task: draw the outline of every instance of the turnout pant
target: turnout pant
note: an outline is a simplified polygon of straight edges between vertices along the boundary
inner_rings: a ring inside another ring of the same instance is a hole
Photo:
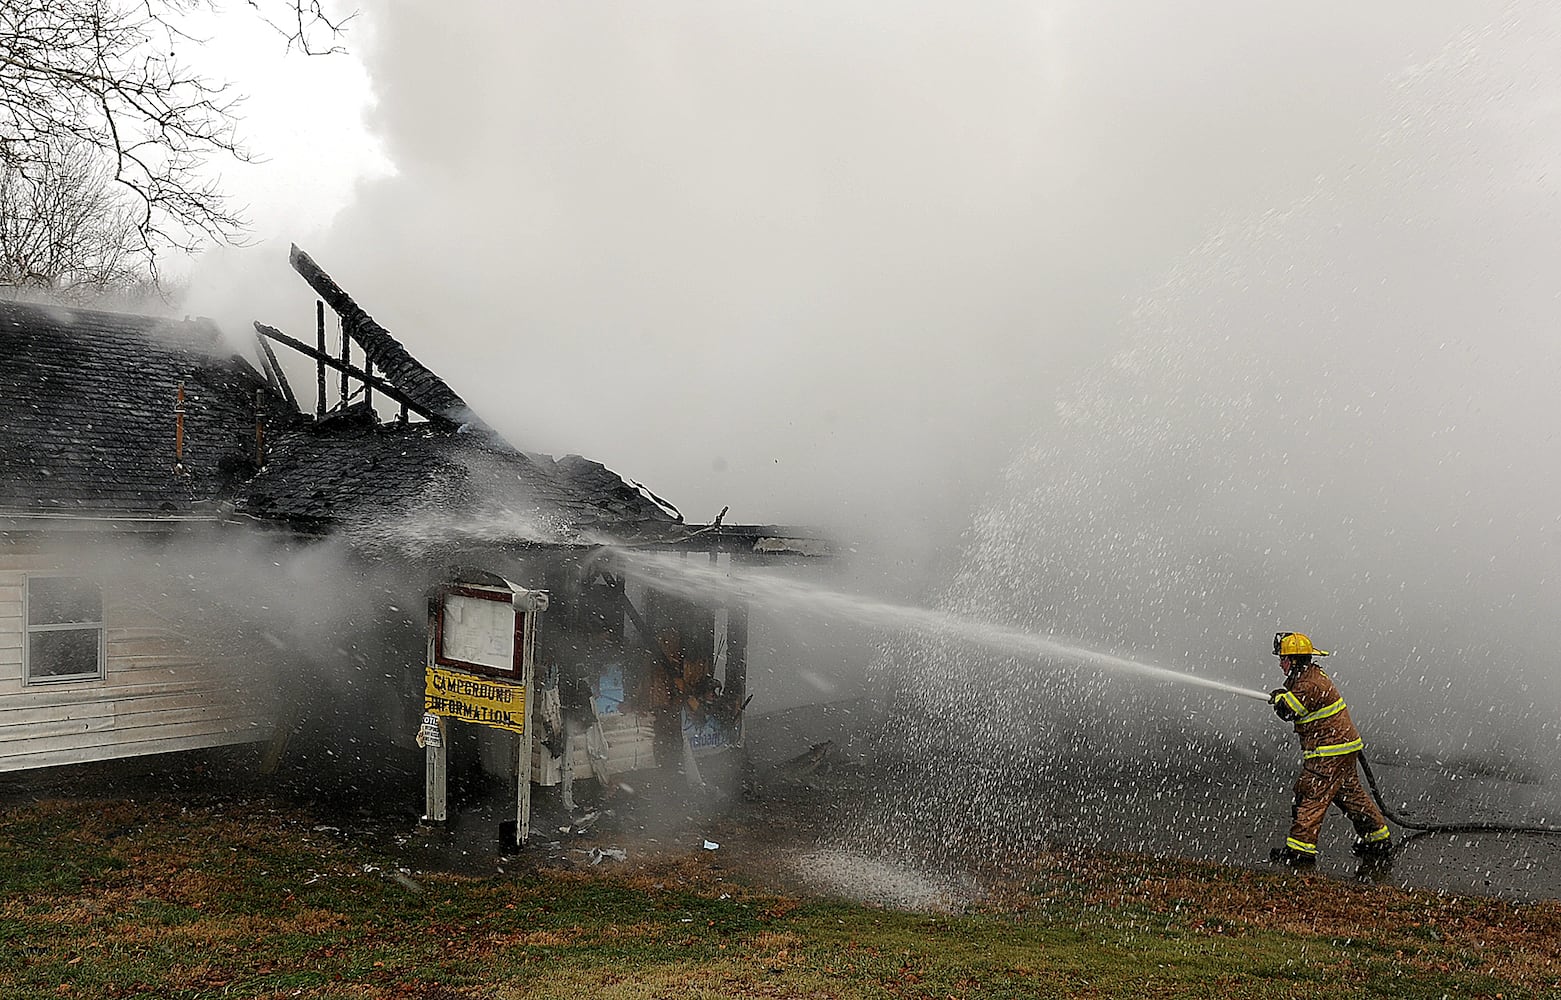
[[[1367,843],[1387,840],[1389,833],[1385,819],[1361,783],[1357,763],[1358,752],[1334,756],[1307,759],[1295,784],[1292,814],[1293,820],[1287,843],[1292,849],[1311,854],[1317,853],[1317,836],[1330,803],[1337,805],[1351,821],[1358,836]]]

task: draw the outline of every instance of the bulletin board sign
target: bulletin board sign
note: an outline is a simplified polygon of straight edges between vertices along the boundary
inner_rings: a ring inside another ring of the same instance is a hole
[[[526,614],[515,611],[512,592],[493,589],[457,586],[445,589],[438,603],[433,631],[435,664],[473,673],[520,679],[526,641]]]
[[[529,835],[531,795],[531,745],[534,739],[527,721],[531,712],[537,616],[549,606],[547,591],[531,590],[504,581],[504,586],[452,584],[437,588],[429,602],[428,656],[425,666],[424,713],[415,742],[425,751],[425,820],[444,822],[448,815],[447,783],[450,747],[443,728],[450,719],[515,733],[516,822],[501,825],[501,837],[523,848]]]

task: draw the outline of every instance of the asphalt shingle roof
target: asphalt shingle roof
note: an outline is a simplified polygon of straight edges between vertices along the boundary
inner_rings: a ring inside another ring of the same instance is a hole
[[[186,510],[199,501],[222,497],[253,468],[256,391],[268,410],[277,403],[263,379],[249,364],[224,348],[211,325],[0,300],[0,507],[28,511],[141,514]],[[185,390],[183,474],[175,474],[175,401],[181,382]]]

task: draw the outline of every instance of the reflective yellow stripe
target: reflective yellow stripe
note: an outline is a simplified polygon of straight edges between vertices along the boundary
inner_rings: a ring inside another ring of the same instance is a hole
[[[1291,849],[1305,853],[1312,854],[1318,853],[1316,845],[1304,842],[1292,837],[1287,837],[1286,844]]]
[[[1373,843],[1387,840],[1390,835],[1389,827],[1385,825],[1362,838],[1364,843]]]
[[[1293,711],[1292,712],[1298,715],[1303,715],[1307,712],[1304,704],[1291,691],[1284,691],[1277,698]]]
[[[1363,742],[1360,738],[1346,743],[1320,746],[1312,750],[1305,751],[1303,756],[1307,759],[1338,756],[1360,751],[1363,747]]]
[[[1315,711],[1304,715],[1294,722],[1299,725],[1332,717],[1342,711],[1346,706],[1344,700],[1340,698],[1334,702]]]

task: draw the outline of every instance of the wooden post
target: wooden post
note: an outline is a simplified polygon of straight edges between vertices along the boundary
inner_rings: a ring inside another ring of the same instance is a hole
[[[371,382],[365,382],[364,393],[365,391],[365,401],[368,406],[371,414],[373,410],[372,395],[373,391]],[[365,370],[371,377],[374,373],[374,367],[372,359],[365,355]]]
[[[537,617],[536,603],[531,603],[529,608],[523,612],[517,607],[517,624],[524,628],[524,635],[521,676],[524,687],[524,731],[519,740],[519,776],[517,794],[517,847],[525,848],[528,840],[531,809],[531,782],[532,778],[531,751],[534,739],[532,711],[534,698],[535,629]]]
[[[184,404],[185,388],[184,384],[181,380],[177,389],[175,411],[176,418],[175,437],[175,471],[179,473],[183,469],[182,460],[184,437],[184,422],[185,408]]]
[[[448,811],[447,783],[448,765],[448,723],[440,716],[438,722],[440,737],[437,746],[430,744],[425,747],[425,812],[422,820],[442,823],[447,821]]]
[[[327,406],[326,397],[326,368],[323,357],[326,353],[326,340],[325,307],[323,300],[317,300],[317,344],[320,357],[317,361],[317,399],[316,414],[317,418],[321,418],[325,415]]]
[[[724,682],[726,695],[735,705],[742,706],[747,698],[746,687],[747,651],[749,635],[748,605],[739,601],[727,604],[727,654]]]
[[[345,320],[339,316],[338,323],[340,334],[340,351],[343,368],[340,383],[340,405],[345,409],[349,394],[348,376],[345,369],[350,365],[350,341]]]
[[[439,737],[436,743],[425,744],[425,810],[422,819],[426,822],[445,822],[448,814],[447,784],[449,731],[444,717],[438,717]],[[435,665],[436,630],[438,626],[438,602],[444,598],[440,595],[429,600],[428,616],[426,664],[428,670]]]

